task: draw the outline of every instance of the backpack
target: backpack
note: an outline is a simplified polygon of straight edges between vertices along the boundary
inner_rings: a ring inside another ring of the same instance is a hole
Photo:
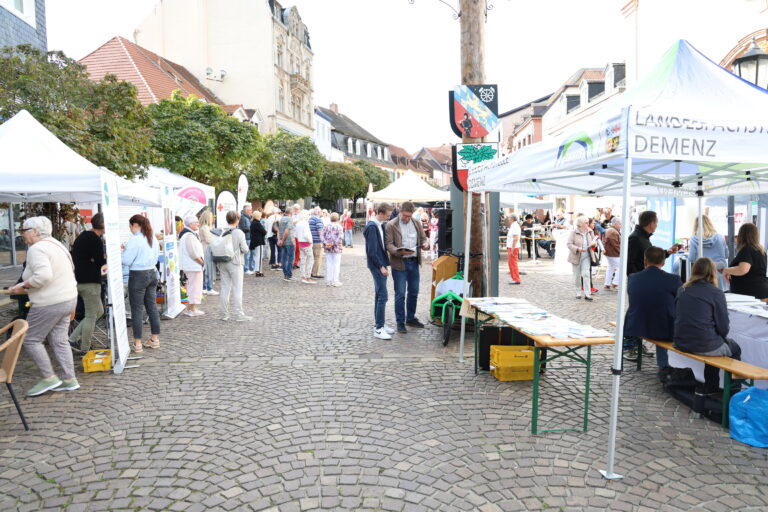
[[[226,237],[231,234],[231,230],[227,230],[222,234],[214,238],[210,246],[213,261],[217,263],[230,262],[234,256],[234,249],[232,240],[232,236]]]

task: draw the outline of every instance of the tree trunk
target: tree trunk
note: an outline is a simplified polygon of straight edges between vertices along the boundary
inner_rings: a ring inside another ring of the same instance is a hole
[[[475,85],[485,83],[484,57],[485,47],[485,16],[486,0],[461,0],[460,4],[461,46],[461,75],[462,85]],[[483,288],[483,270],[482,266],[483,258],[481,202],[480,194],[472,194],[472,223],[470,237],[470,254],[464,256],[469,258],[469,273],[468,278],[473,286],[473,296],[480,296]],[[463,143],[476,143],[484,140],[463,136]],[[465,204],[467,194],[465,191]],[[465,224],[465,237],[467,236]]]

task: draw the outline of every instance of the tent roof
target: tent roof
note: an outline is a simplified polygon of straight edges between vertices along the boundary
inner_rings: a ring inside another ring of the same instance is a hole
[[[0,201],[15,202],[100,202],[102,197],[101,186],[101,173],[110,171],[103,170],[71,149],[40,123],[27,110],[22,110],[0,126]],[[140,185],[135,185],[121,178],[119,183],[127,188],[120,195],[121,201],[133,202],[148,205],[159,205],[159,194]]]
[[[421,179],[412,170],[407,170],[399,179],[380,191],[369,193],[367,199],[374,201],[390,201],[394,202],[413,201],[419,202],[450,201],[450,192],[446,191],[442,191],[431,186]]]
[[[176,189],[182,189],[190,187],[195,187],[201,189],[209,199],[215,199],[215,187],[201,183],[187,177],[172,172],[168,169],[150,166],[147,175],[146,181],[148,185],[153,186],[163,184],[168,185]]]
[[[620,195],[626,156],[633,160],[632,196],[695,196],[700,189],[704,195],[756,194],[768,189],[768,147],[765,143],[768,132],[768,92],[754,86],[715,64],[684,40],[675,43],[651,72],[625,92],[608,101],[597,113],[570,127],[568,131],[495,160],[472,167],[468,181],[472,191],[491,190],[546,194]]]

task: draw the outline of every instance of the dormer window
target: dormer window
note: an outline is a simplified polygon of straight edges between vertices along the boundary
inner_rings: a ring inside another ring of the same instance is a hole
[[[355,143],[355,149],[356,149],[355,153],[358,155],[362,154],[361,153],[361,141],[359,140],[358,139]]]
[[[352,154],[354,150],[353,147],[353,140],[350,136],[347,140],[347,152],[350,154]]]

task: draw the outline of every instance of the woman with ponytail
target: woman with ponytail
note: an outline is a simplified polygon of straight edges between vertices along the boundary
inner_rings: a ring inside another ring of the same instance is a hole
[[[156,290],[158,280],[156,266],[159,256],[159,243],[154,238],[152,228],[148,219],[141,215],[134,215],[129,220],[130,230],[132,234],[125,246],[122,256],[123,274],[128,274],[128,285],[134,340],[132,347],[135,352],[143,352],[142,341],[143,305],[149,318],[151,331],[151,338],[146,341],[147,346],[154,348],[159,348],[160,319],[156,306]]]

